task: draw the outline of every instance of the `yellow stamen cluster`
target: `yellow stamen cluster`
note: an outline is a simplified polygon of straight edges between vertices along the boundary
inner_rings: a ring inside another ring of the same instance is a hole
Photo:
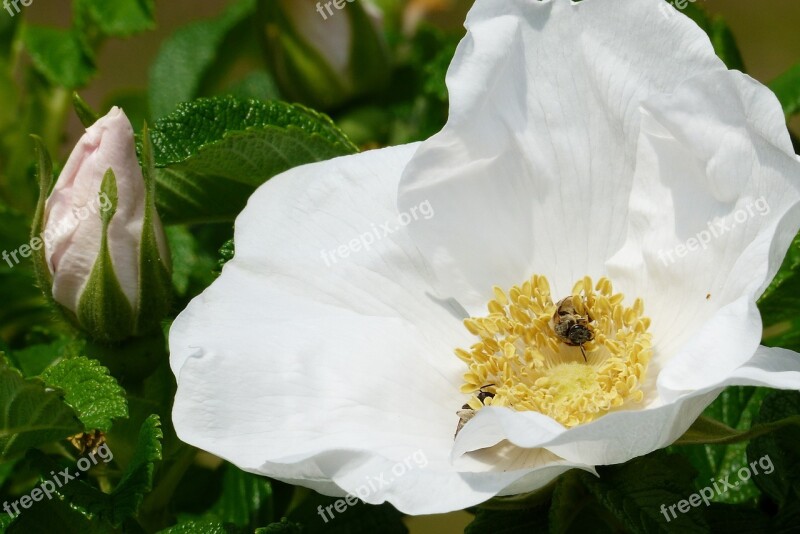
[[[473,394],[468,403],[475,411],[486,405],[505,406],[519,411],[532,410],[549,416],[568,427],[588,422],[628,402],[640,402],[644,396],[640,388],[652,353],[649,329],[650,319],[642,316],[644,306],[641,299],[636,299],[631,307],[623,306],[624,295],[614,292],[610,280],[602,277],[594,287],[588,276],[577,282],[571,291],[576,312],[590,319],[589,326],[595,338],[584,344],[586,362],[579,346],[570,346],[557,336],[553,328],[556,305],[551,297],[549,283],[544,276],[535,275],[520,286],[514,286],[506,293],[498,287],[494,287],[495,299],[488,303],[489,316],[464,320],[466,328],[481,339],[470,350],[456,349],[456,355],[468,365],[461,391]],[[481,389],[495,396],[480,401],[477,396]]]

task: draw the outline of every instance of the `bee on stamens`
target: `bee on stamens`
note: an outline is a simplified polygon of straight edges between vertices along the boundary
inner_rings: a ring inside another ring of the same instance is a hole
[[[458,423],[454,437],[454,439],[466,423],[473,418],[476,413],[476,410],[472,409],[469,404],[464,404],[461,409],[456,412],[460,419]],[[483,390],[486,388],[494,386],[494,384],[488,384],[480,388],[476,398],[484,405],[487,398],[494,398],[495,394]]]
[[[557,337],[564,343],[570,346],[578,346],[580,349],[585,361],[588,361],[586,355],[583,345],[593,340],[594,336],[589,324],[593,320],[589,314],[583,315],[578,313],[573,302],[573,297],[571,296],[563,299],[556,304],[556,310],[552,319],[552,327]]]

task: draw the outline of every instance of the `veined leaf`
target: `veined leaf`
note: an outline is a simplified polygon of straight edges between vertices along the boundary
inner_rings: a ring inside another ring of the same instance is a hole
[[[115,379],[108,374],[108,370],[96,361],[83,357],[62,360],[44,371],[42,378],[47,385],[63,390],[65,394],[64,401],[75,409],[87,432],[96,429],[106,432],[111,428],[113,419],[128,417],[128,413],[125,392]]]
[[[273,176],[298,165],[354,153],[358,150],[328,118],[305,107],[278,102],[263,102],[227,96],[200,100],[179,106],[176,112],[156,122],[151,134],[157,168],[157,197],[158,211],[167,223],[231,220],[239,213],[255,188]]]
[[[17,370],[10,368],[4,360],[0,357],[0,404],[3,408],[0,412],[0,459],[4,460],[29,448],[64,439],[83,430],[82,426],[75,413],[62,399],[58,392],[47,389],[44,383],[37,379],[25,380]]]

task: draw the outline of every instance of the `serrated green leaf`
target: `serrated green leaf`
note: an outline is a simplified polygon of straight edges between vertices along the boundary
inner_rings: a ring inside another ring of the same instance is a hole
[[[700,533],[708,532],[702,509],[691,507],[687,513],[670,514],[668,507],[688,498],[696,491],[693,484],[695,473],[691,465],[681,456],[655,453],[650,455],[637,458],[621,465],[597,467],[599,478],[587,473],[579,473],[582,482],[597,501],[629,532],[648,534],[663,532]],[[666,507],[666,517],[662,509],[662,505]]]
[[[232,132],[247,131],[257,131],[267,127],[301,131],[310,137],[318,137],[327,142],[330,151],[336,155],[355,153],[357,149],[327,116],[304,107],[283,102],[264,102],[240,99],[230,96],[203,98],[182,105],[173,113],[157,121],[152,132],[156,166],[161,167],[185,162],[196,155],[201,148],[223,140]],[[325,159],[323,155],[315,160]]]
[[[202,81],[220,52],[219,48],[224,41],[227,34],[240,22],[253,13],[256,5],[255,0],[238,0],[218,18],[196,22],[179,29],[164,43],[150,69],[149,82],[149,98],[150,110],[154,118],[159,118],[173,111],[178,104],[189,101],[198,96]]]
[[[755,484],[782,507],[791,502],[800,500],[800,430],[800,426],[789,426],[752,440],[747,449],[747,462],[763,462],[761,474],[753,477]],[[800,416],[800,391],[778,391],[772,393],[764,399],[761,409],[755,421],[755,425],[765,425],[778,422],[787,418]]]
[[[120,482],[115,488],[111,495],[115,505],[112,514],[112,523],[119,524],[122,518],[132,516],[138,509],[144,497],[152,488],[156,462],[162,459],[161,442],[163,438],[159,416],[151,415],[142,425],[134,455]]]
[[[781,103],[787,118],[792,116],[800,111],[800,64],[797,64],[769,84],[769,88],[775,93]]]
[[[746,454],[746,444],[753,421],[768,390],[763,388],[743,387],[729,387],[704,411],[703,416],[708,419],[699,419],[677,443],[686,442],[690,439],[699,444],[673,449],[686,455],[698,471],[697,484],[698,489],[707,486],[711,478],[718,479],[736,472],[747,463]],[[756,500],[760,492],[754,484],[745,484],[736,492],[726,492],[715,496],[714,501],[721,502],[736,503]],[[738,443],[723,444],[738,439]],[[716,421],[723,425],[715,425]]]
[[[62,360],[55,365],[45,370],[42,376],[43,381],[49,386],[61,389],[64,393],[64,402],[72,406],[87,431],[98,429],[104,432],[110,431],[113,419],[125,418],[128,416],[127,403],[124,389],[109,375],[108,370],[96,361],[83,357]]]
[[[95,72],[95,66],[77,35],[72,31],[33,25],[27,25],[23,33],[23,41],[26,49],[30,55],[34,66],[52,85],[69,89],[79,88],[86,85]]]
[[[302,107],[279,102],[263,102],[227,96],[200,100],[180,106],[176,112],[156,122],[152,134],[156,165],[162,168],[157,176],[158,190],[158,210],[167,223],[180,223],[219,220],[232,220],[241,210],[256,187],[275,175],[298,165],[353,153],[357,150],[327,117]]]
[[[234,525],[211,521],[186,521],[158,532],[158,534],[244,534],[242,530]]]
[[[83,427],[73,411],[62,399],[58,392],[46,389],[45,384],[37,379],[25,380],[17,370],[10,368],[2,357],[0,357],[0,404],[3,408],[0,412],[0,459],[4,460],[29,448],[64,439],[81,431]]]

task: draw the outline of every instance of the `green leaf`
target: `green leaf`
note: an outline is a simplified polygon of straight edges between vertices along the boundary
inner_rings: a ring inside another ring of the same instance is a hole
[[[158,121],[152,132],[156,166],[164,168],[158,174],[158,211],[168,223],[180,223],[219,220],[230,220],[238,214],[255,188],[273,176],[298,165],[354,153],[358,150],[333,124],[329,118],[303,107],[279,102],[263,102],[226,96],[200,100],[180,106],[176,112]]]
[[[755,532],[770,532],[770,518],[760,510],[729,504],[712,503],[706,514],[709,524],[713,526],[713,532],[723,532],[727,534],[751,534]]]
[[[596,500],[591,495],[585,485],[581,482],[582,476],[576,469],[563,475],[559,478],[552,496],[552,501],[547,519],[551,532],[591,532],[600,534],[618,532],[622,528],[617,519]]]
[[[7,268],[3,262],[0,266],[0,300],[4,303],[0,308],[0,337],[11,342],[16,339],[23,338],[24,333],[33,327],[51,324],[55,317],[37,286],[37,281],[32,271],[21,266],[17,266],[13,269]]]
[[[243,534],[241,529],[232,524],[228,524],[212,521],[198,521],[194,520],[180,523],[167,529],[162,530],[157,534]]]
[[[225,264],[232,259],[235,255],[235,244],[233,238],[225,242],[219,251],[219,258],[217,264],[217,272],[220,274]]]
[[[490,532],[494,534],[528,534],[532,532],[543,532],[547,530],[549,505],[545,504],[540,506],[521,510],[501,510],[478,509],[474,519],[465,530],[465,534],[482,534]]]
[[[158,417],[154,415],[146,419],[140,430],[134,454],[120,481],[111,493],[105,493],[81,479],[71,481],[55,490],[69,502],[106,521],[117,527],[136,514],[144,497],[152,488],[155,463],[161,459],[161,444],[162,434]],[[48,458],[40,453],[33,455],[34,462],[39,464],[42,471],[47,472],[58,467]]]
[[[173,285],[177,294],[181,297],[193,296],[206,287],[214,280],[214,271],[217,266],[215,257],[203,251],[198,241],[186,226],[169,226],[165,230],[173,256],[172,277]]]
[[[761,474],[753,477],[755,484],[782,507],[793,501],[800,500],[800,436],[800,426],[791,426],[754,439],[747,448],[748,462],[759,462]],[[759,425],[768,425],[790,418],[800,418],[800,391],[778,391],[770,394],[764,401],[755,422]]]
[[[106,432],[111,428],[113,419],[124,418],[128,416],[127,403],[124,389],[109,375],[108,370],[96,361],[84,357],[62,360],[52,367],[46,369],[42,376],[43,381],[49,386],[60,389],[65,392],[64,401],[74,408],[87,432],[96,429]]]
[[[340,500],[346,505],[344,498],[339,499],[326,497],[312,493],[296,508],[289,513],[288,520],[303,524],[305,534],[360,534],[366,532],[380,532],[384,534],[405,534],[409,531],[402,521],[402,514],[388,504],[376,505],[369,505],[359,501],[355,504],[346,508],[343,512],[337,513],[333,507]],[[324,520],[319,512],[320,505],[324,509],[330,506],[334,516],[332,520],[328,514]]]
[[[339,155],[356,153],[357,149],[327,116],[302,106],[278,102],[264,102],[240,99],[230,96],[210,98],[203,98],[181,105],[174,113],[157,121],[151,135],[155,151],[155,162],[158,167],[186,162],[195,156],[203,148],[224,140],[233,132],[256,132],[263,129],[280,130],[287,134],[292,133],[303,134],[302,141],[324,145],[330,153],[312,159],[316,161]],[[279,168],[292,168],[289,163],[273,163]],[[239,180],[249,184],[257,181],[242,176]]]
[[[265,527],[256,529],[255,534],[304,534],[304,529],[300,524],[288,521],[285,517],[280,522],[271,524]]]
[[[86,52],[79,38],[73,31],[32,25],[28,25],[23,32],[23,41],[35,67],[52,85],[73,89],[82,87],[86,85],[95,72],[95,66],[92,59]]]
[[[729,69],[733,69],[746,72],[742,56],[732,32],[725,21],[721,17],[709,15],[705,9],[696,4],[690,4],[683,9],[684,13],[691,18],[707,33],[716,53],[723,61]]]
[[[125,471],[123,477],[110,496],[114,505],[112,509],[112,523],[119,524],[122,518],[134,515],[138,509],[144,497],[152,488],[156,462],[162,459],[161,441],[163,437],[159,416],[151,415],[144,423],[141,428],[133,459]]]
[[[800,64],[797,64],[769,84],[769,88],[775,93],[781,103],[787,118],[792,116],[800,111]]]
[[[262,524],[274,520],[274,512],[272,506],[272,487],[270,481],[264,477],[242,471],[231,464],[226,464],[222,484],[222,493],[217,501],[207,513],[211,516],[225,523],[231,523],[240,527]]]
[[[25,380],[17,370],[10,368],[4,360],[0,357],[0,404],[3,408],[0,412],[0,460],[5,460],[27,449],[63,439],[82,431],[83,427],[73,411],[62,399],[58,392],[46,389],[45,384],[37,379]]]
[[[21,371],[26,378],[40,375],[48,367],[56,361],[61,359],[78,357],[83,354],[85,343],[71,339],[59,339],[49,343],[30,345],[24,348],[11,351],[7,356],[14,366]]]
[[[706,486],[711,478],[718,479],[735,472],[747,463],[746,454],[746,441],[754,435],[750,431],[753,421],[768,390],[763,388],[743,387],[729,387],[705,410],[703,414],[677,442],[677,444],[692,444],[674,451],[686,454],[699,473],[697,480],[698,489]],[[736,492],[726,492],[715,496],[714,500],[720,502],[738,503],[757,499],[759,492],[754,484],[745,484]],[[759,429],[766,433],[770,429]]]
[[[45,499],[37,502],[28,510],[23,511],[5,532],[11,534],[51,533],[68,534],[108,534],[110,530],[108,525],[96,519],[88,517],[65,502],[58,499]]]
[[[275,81],[269,73],[263,70],[257,70],[250,73],[227,89],[226,93],[242,99],[271,100],[276,100],[280,98],[280,93]]]
[[[174,168],[156,168],[157,194],[157,210],[165,224],[189,224],[233,221],[243,208],[254,191],[252,186],[211,176],[178,170]]]
[[[82,11],[83,16],[88,15],[99,31],[107,36],[127,37],[148,30],[155,29],[155,22],[154,13],[155,9],[153,0],[115,0],[110,2],[106,0],[78,0],[76,8]]]
[[[758,304],[764,326],[762,341],[766,346],[776,346],[794,350],[800,350],[800,234],[797,235],[790,246],[778,272],[759,300]]]
[[[708,531],[701,509],[691,507],[687,513],[678,513],[677,503],[689,499],[694,492],[693,480],[695,474],[690,464],[680,456],[656,453],[640,457],[621,465],[597,467],[599,478],[584,472],[578,473],[588,492],[629,532],[650,534],[660,532],[669,533],[676,532],[687,533]],[[675,514],[670,514],[669,507],[674,505]]]
[[[149,100],[151,113],[154,118],[159,118],[173,111],[178,104],[189,101],[198,96],[203,79],[221,52],[220,47],[228,33],[240,22],[253,13],[256,5],[255,0],[238,0],[218,18],[192,23],[176,31],[162,46],[150,69],[149,84]]]
[[[12,44],[15,36],[19,21],[21,17],[6,16],[3,14],[0,18],[0,64],[4,63],[13,52],[13,48]]]

